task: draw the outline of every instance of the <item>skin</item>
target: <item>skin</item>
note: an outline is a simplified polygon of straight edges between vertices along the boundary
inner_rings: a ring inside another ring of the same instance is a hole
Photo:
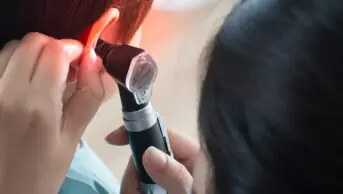
[[[193,141],[184,135],[171,130],[169,130],[168,133],[171,143],[171,147],[173,151],[175,159],[171,159],[169,156],[153,147],[147,149],[143,156],[143,163],[146,170],[153,180],[164,188],[170,194],[190,194],[188,193],[206,194],[209,177],[209,163],[203,149],[199,149],[199,144]],[[121,193],[126,194],[140,194],[139,181],[132,159],[130,159],[126,168],[121,187]],[[123,126],[106,136],[106,139],[109,144],[120,146],[127,145],[128,141],[127,135]]]
[[[194,193],[201,194],[208,194],[208,192],[206,192],[208,188],[208,181],[211,176],[210,175],[209,166],[210,168],[209,163],[206,156],[205,151],[204,152],[202,148],[198,154],[197,159],[194,168],[193,178],[194,176],[193,189]]]
[[[105,92],[101,78],[102,71],[101,62],[95,55],[94,50],[84,49],[79,42],[72,40],[59,40],[37,33],[29,33],[20,41],[10,41],[0,52],[0,109],[1,113],[0,122],[0,193],[14,193],[18,194],[25,193],[57,193],[67,171],[79,141],[86,127],[97,111],[103,100]],[[80,67],[76,89],[67,102],[63,104],[61,100],[65,89],[69,67],[71,63],[78,63]]]

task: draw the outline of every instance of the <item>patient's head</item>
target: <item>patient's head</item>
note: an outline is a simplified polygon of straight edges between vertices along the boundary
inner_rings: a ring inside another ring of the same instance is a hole
[[[343,193],[343,153],[343,0],[244,0],[238,5],[228,17],[215,39],[203,84],[201,97],[199,117],[199,127],[204,144],[203,148],[209,164],[212,184],[207,187],[210,191],[198,190],[199,194],[209,193],[224,194],[312,194]],[[205,182],[195,175],[195,184],[199,189]],[[207,162],[201,162],[195,172],[202,172]],[[201,154],[200,159],[204,158]]]
[[[148,12],[152,4],[152,0],[4,0],[0,2],[0,23],[1,27],[0,36],[0,45],[2,46],[7,42],[13,39],[19,39],[29,32],[39,32],[57,38],[75,38],[84,30],[90,26],[110,7],[115,7],[119,9],[121,15],[119,21],[110,29],[114,29],[112,37],[108,37],[117,42],[128,43],[137,31]]]

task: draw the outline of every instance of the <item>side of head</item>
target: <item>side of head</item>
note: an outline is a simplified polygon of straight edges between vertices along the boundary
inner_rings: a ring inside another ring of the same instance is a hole
[[[75,38],[84,30],[89,27],[110,7],[115,7],[119,9],[121,15],[120,18],[116,24],[116,39],[122,43],[127,43],[131,40],[135,33],[139,28],[145,18],[151,7],[153,0],[68,0],[16,0],[18,1],[5,0],[0,3],[0,24],[2,28],[0,32],[0,45],[2,46],[7,42],[14,39],[20,39],[29,32],[38,32],[57,38]]]
[[[251,1],[245,0],[238,5],[227,18],[214,41],[202,87],[199,109],[199,124],[201,137],[204,142],[204,147],[212,172],[211,185],[206,188],[210,191],[204,193],[229,194],[284,194],[327,193],[329,189],[342,194],[343,154],[343,53],[343,2],[339,0],[324,1],[320,0],[290,0],[286,1],[270,0]]]
[[[63,38],[80,39],[80,35],[86,35],[90,28],[110,7],[119,9],[119,19],[108,27],[106,31],[102,34],[104,38],[112,43],[119,43],[139,45],[140,38],[134,34],[139,35],[139,29],[151,8],[153,0],[15,0],[5,0],[0,2],[0,24],[2,28],[0,31],[0,50],[8,41],[16,39],[21,39],[26,34],[30,32],[39,32],[58,39]],[[111,77],[107,74],[103,74],[102,78],[106,92],[106,96],[105,100],[108,100],[117,89]],[[64,95],[64,101],[67,101],[75,90],[76,84],[77,83],[73,82],[68,85]],[[71,67],[77,73],[77,70],[73,67]]]

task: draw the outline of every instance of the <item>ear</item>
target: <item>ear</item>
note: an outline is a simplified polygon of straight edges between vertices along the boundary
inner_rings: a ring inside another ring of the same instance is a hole
[[[106,30],[107,27],[118,21],[119,17],[119,10],[116,8],[109,8],[92,26],[88,35],[88,36],[87,40],[85,44],[85,48],[95,48],[95,47],[100,36],[102,32]]]

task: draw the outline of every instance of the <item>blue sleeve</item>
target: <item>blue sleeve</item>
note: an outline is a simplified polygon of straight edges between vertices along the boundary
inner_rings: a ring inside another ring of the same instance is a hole
[[[120,188],[117,181],[113,175],[110,169],[108,168],[88,145],[85,141],[81,140],[80,147],[77,151],[74,157],[66,178],[58,194],[119,194]]]

